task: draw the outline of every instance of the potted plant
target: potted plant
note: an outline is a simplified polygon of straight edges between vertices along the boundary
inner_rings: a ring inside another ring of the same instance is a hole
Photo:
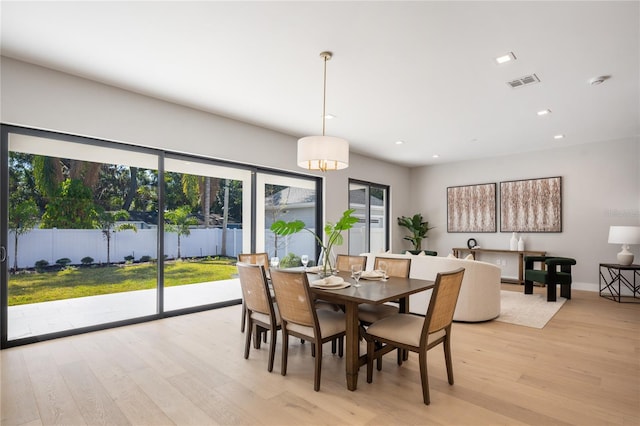
[[[427,232],[435,227],[429,227],[429,222],[423,220],[422,214],[418,213],[410,217],[402,216],[397,218],[397,224],[410,230],[411,235],[403,237],[414,245],[414,250],[409,250],[413,254],[418,254],[422,249],[421,245],[424,238],[427,238]]]
[[[342,231],[350,229],[359,220],[353,216],[355,209],[349,209],[343,212],[342,217],[334,224],[328,221],[324,227],[324,232],[326,236],[326,245],[318,235],[306,227],[304,222],[300,220],[296,220],[289,222],[279,220],[273,223],[269,229],[276,234],[282,236],[290,235],[304,230],[311,233],[315,238],[318,244],[322,247],[323,267],[322,275],[326,276],[330,275],[333,269],[331,256],[334,245],[342,245],[343,241]]]

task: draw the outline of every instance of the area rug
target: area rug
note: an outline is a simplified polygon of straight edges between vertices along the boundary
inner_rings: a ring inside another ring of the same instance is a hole
[[[546,302],[546,294],[534,294],[526,295],[522,292],[507,291],[501,290],[501,315],[495,320],[498,321],[535,328],[542,329],[548,322],[559,310],[563,306],[567,299],[558,297],[556,302]]]

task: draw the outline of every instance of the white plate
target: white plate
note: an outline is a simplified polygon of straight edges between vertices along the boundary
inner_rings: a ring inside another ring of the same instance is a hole
[[[342,282],[342,283],[335,285],[317,285],[311,284],[311,287],[328,290],[334,290],[346,288],[350,286],[351,286],[351,284],[347,282]]]
[[[361,278],[361,279],[368,280],[380,280],[384,279],[384,278],[383,274],[376,271],[366,271],[362,273]]]

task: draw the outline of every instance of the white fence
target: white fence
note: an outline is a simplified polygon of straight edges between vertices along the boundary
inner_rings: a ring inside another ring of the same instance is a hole
[[[19,269],[33,267],[36,261],[45,260],[51,264],[61,258],[70,258],[72,264],[80,264],[83,257],[92,257],[95,263],[105,263],[107,259],[107,242],[101,230],[61,229],[35,229],[27,233],[19,236],[17,261]],[[157,229],[140,229],[136,232],[128,230],[113,233],[110,244],[110,262],[122,262],[126,256],[133,256],[136,261],[142,256],[148,256],[154,260],[157,256]],[[209,229],[192,229],[189,236],[181,235],[181,257],[214,256],[222,254],[222,229],[217,228]],[[242,251],[242,229],[227,229],[226,256],[235,256]],[[171,258],[177,257],[178,241],[176,233],[165,233],[165,254]],[[14,265],[14,234],[10,232],[8,246],[8,264],[11,269]]]
[[[107,241],[100,230],[62,229],[35,229],[18,237],[18,268],[32,268],[38,260],[45,260],[53,265],[59,258],[70,258],[72,264],[80,264],[83,257],[92,257],[95,263],[107,263]],[[139,229],[138,231],[124,230],[112,234],[110,245],[110,262],[115,263],[124,261],[125,256],[133,256],[136,261],[143,256],[148,256],[154,260],[157,256],[157,229]],[[193,257],[222,255],[222,229],[218,228],[192,229],[189,236],[181,236],[180,253],[182,257]],[[288,237],[278,237],[277,242],[278,247],[277,254],[281,259],[290,253],[298,255],[306,254],[313,258],[315,250],[315,240],[312,234],[305,231]],[[242,229],[227,229],[226,255],[233,257],[240,253],[250,251],[242,246]],[[170,258],[176,258],[178,253],[177,233],[165,233],[165,254]],[[352,228],[350,252],[357,254],[364,252],[362,229]],[[276,238],[270,230],[265,230],[265,251],[271,256],[275,255]],[[384,234],[383,230],[371,229],[371,247],[383,247]],[[14,234],[10,232],[8,246],[8,264],[11,269],[14,265]]]

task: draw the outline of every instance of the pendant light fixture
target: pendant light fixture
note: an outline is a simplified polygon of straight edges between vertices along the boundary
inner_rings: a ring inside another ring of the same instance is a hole
[[[324,65],[323,96],[322,123],[322,136],[310,136],[304,137],[298,140],[297,153],[297,162],[298,166],[309,170],[323,171],[340,170],[348,167],[349,159],[349,143],[344,139],[325,135],[326,105],[326,62],[332,58],[332,52],[325,51],[319,54],[322,59],[323,57]]]

